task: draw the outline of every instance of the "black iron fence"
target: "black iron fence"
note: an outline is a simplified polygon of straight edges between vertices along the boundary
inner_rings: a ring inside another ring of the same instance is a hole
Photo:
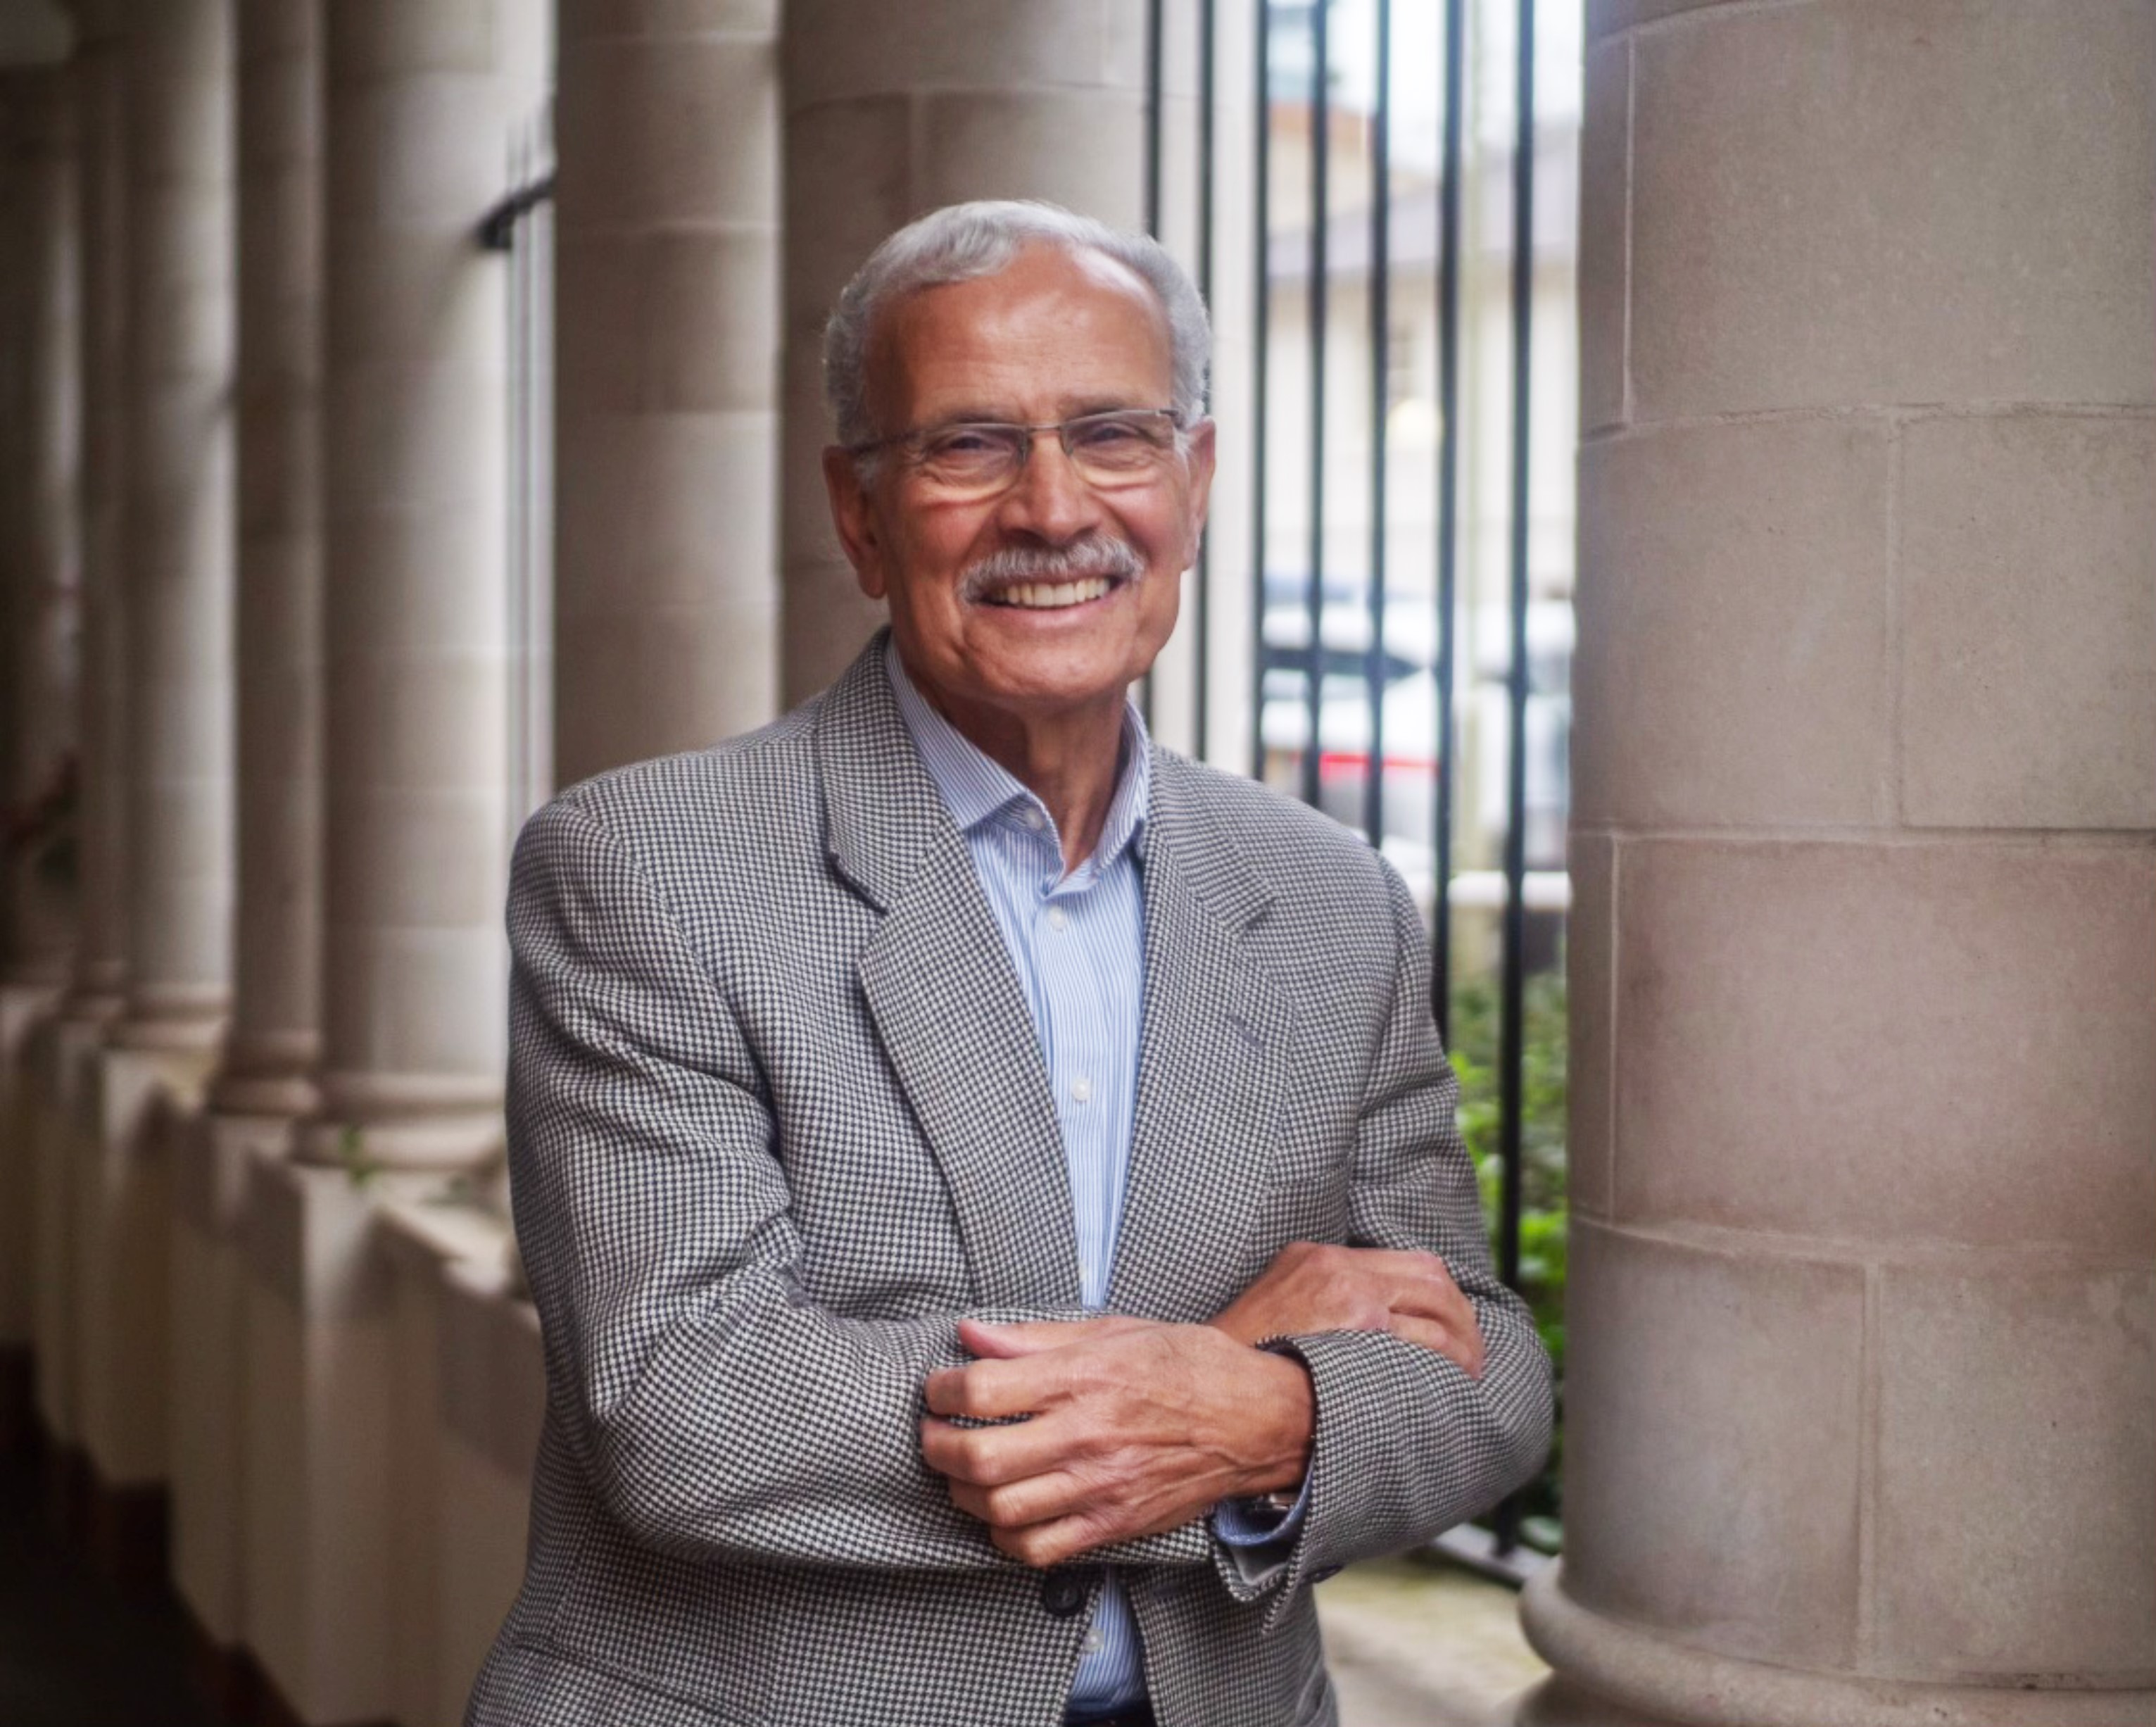
[[[1580,21],[1574,1],[1500,0],[1150,0],[1146,211],[1152,229],[1187,253],[1210,303],[1245,313],[1222,319],[1214,374],[1248,409],[1222,439],[1249,438],[1241,522],[1216,521],[1192,578],[1186,740],[1200,754],[1242,766],[1362,831],[1400,866],[1427,914],[1434,956],[1433,1011],[1456,1061],[1502,1275],[1527,1294],[1561,1358],[1563,1262],[1562,1005],[1572,566],[1570,445],[1575,420],[1572,301]],[[1556,1545],[1558,1483],[1555,1473],[1451,1546],[1513,1575]],[[1214,682],[1239,660],[1247,665],[1247,739],[1219,737]],[[1247,291],[1215,280],[1222,212],[1245,208]],[[1177,127],[1194,128],[1193,189],[1178,231],[1163,175]],[[1243,584],[1246,640],[1220,629],[1229,583]],[[1168,74],[1181,32],[1195,68],[1178,87]],[[1223,60],[1226,33],[1246,36],[1248,59]],[[1249,128],[1245,152],[1223,152],[1237,121]]]

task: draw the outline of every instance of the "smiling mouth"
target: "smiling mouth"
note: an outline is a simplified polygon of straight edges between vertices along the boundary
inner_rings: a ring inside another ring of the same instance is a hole
[[[1088,577],[1060,582],[1040,581],[1012,583],[983,596],[983,603],[992,606],[1040,610],[1065,609],[1105,598],[1118,583],[1108,577]]]

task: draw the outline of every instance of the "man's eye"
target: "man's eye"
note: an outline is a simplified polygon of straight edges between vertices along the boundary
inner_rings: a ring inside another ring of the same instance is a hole
[[[1008,441],[992,433],[976,429],[960,428],[946,431],[930,439],[927,445],[927,453],[932,457],[977,458],[997,454],[1005,448]]]
[[[1106,421],[1091,424],[1079,429],[1078,440],[1083,447],[1092,450],[1109,450],[1144,442],[1143,434],[1133,424],[1125,421]]]

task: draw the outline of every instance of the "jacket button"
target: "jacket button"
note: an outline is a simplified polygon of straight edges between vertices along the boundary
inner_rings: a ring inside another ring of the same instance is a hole
[[[1089,1571],[1081,1567],[1051,1570],[1041,1581],[1040,1598],[1045,1611],[1057,1618],[1072,1617],[1084,1608],[1090,1595],[1092,1579]]]

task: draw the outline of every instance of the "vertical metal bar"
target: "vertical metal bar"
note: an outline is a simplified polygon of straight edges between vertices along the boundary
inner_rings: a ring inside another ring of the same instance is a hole
[[[1320,802],[1323,667],[1322,612],[1323,609],[1326,342],[1328,313],[1329,129],[1330,125],[1328,0],[1312,0],[1311,23],[1313,65],[1311,113],[1311,218],[1307,281],[1311,391],[1306,671],[1306,717],[1301,763],[1301,789],[1304,801],[1314,807]]]
[[[1372,180],[1369,274],[1371,460],[1370,479],[1371,533],[1368,606],[1370,635],[1364,678],[1368,718],[1363,824],[1372,845],[1382,846],[1383,838],[1384,699],[1386,687],[1387,483],[1389,343],[1389,71],[1391,45],[1391,0],[1376,0],[1375,97],[1371,146]]]
[[[1518,1287],[1522,1179],[1525,809],[1525,713],[1528,690],[1529,395],[1533,260],[1535,0],[1518,0],[1518,42],[1512,266],[1512,417],[1510,597],[1511,659],[1508,677],[1508,758],[1501,1059],[1501,1137],[1502,1177],[1499,1246],[1502,1273],[1508,1286]],[[1509,1500],[1497,1513],[1496,1534],[1500,1552],[1515,1545],[1518,1519],[1517,1502]]]
[[[1198,227],[1197,274],[1199,293],[1211,311],[1214,273],[1216,68],[1216,0],[1199,0]],[[1201,762],[1209,758],[1211,642],[1211,563],[1209,533],[1200,539],[1194,581],[1194,753]]]
[[[504,265],[509,373],[505,408],[508,419],[508,471],[506,540],[506,627],[511,653],[508,691],[511,838],[526,812],[521,808],[531,775],[529,738],[532,731],[530,593],[529,442],[531,435],[531,315],[528,254],[514,221],[506,228],[507,254]],[[526,184],[531,164],[524,128],[512,131],[506,163],[508,195],[513,198]]]
[[[1457,487],[1459,465],[1460,263],[1464,147],[1465,0],[1446,0],[1443,152],[1440,178],[1439,302],[1439,405],[1440,425],[1439,471],[1436,707],[1437,717],[1433,958],[1433,1007],[1441,1040],[1450,1041],[1450,893],[1455,746],[1454,717],[1457,602]]]
[[[1147,232],[1158,239],[1162,231],[1163,162],[1163,105],[1164,10],[1165,0],[1147,0],[1146,23],[1146,85],[1145,218]]]
[[[1165,0],[1147,0],[1146,23],[1146,84],[1144,164],[1144,203],[1147,233],[1158,239],[1162,229],[1163,162],[1163,16]],[[1144,718],[1149,727],[1154,720],[1154,676],[1150,671],[1139,683],[1138,701]]]
[[[1252,602],[1252,774],[1262,778],[1265,768],[1264,712],[1266,661],[1265,594],[1267,534],[1268,374],[1270,295],[1270,172],[1271,0],[1256,0],[1255,133],[1254,142],[1254,304],[1252,508],[1251,565]]]

